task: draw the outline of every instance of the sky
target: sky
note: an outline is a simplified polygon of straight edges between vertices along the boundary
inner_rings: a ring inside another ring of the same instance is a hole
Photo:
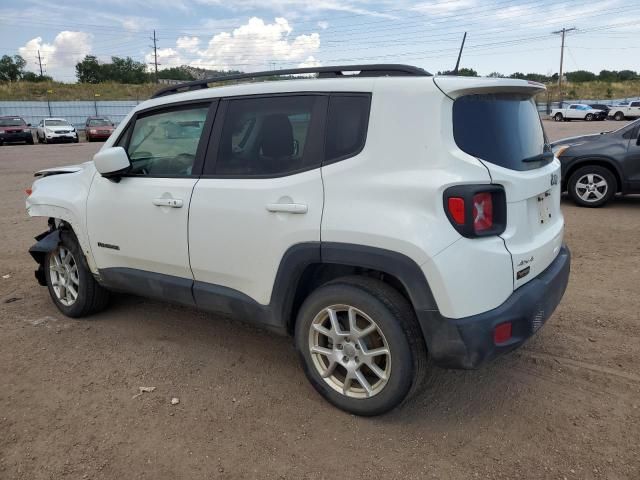
[[[56,0],[0,0],[0,55],[22,55],[27,61],[27,70],[38,71],[37,56],[40,51],[45,73],[65,82],[75,82],[75,64],[87,55],[96,55],[100,61],[109,61],[111,56],[128,57],[149,64],[153,62],[152,35],[156,29],[159,69],[186,64],[209,69],[254,71],[305,66],[374,63],[402,63],[416,65],[432,73],[453,69],[464,31],[468,34],[460,66],[472,68],[484,76],[496,71],[507,75],[514,72],[551,74],[559,70],[561,35],[551,33],[564,27],[577,29],[566,36],[565,70],[640,70],[640,0],[325,0]]]

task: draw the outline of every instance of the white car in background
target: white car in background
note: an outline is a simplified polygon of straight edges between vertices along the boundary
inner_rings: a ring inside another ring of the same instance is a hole
[[[603,110],[595,109],[589,105],[583,104],[569,104],[567,107],[551,109],[550,117],[556,121],[583,120],[587,121],[600,120],[605,120],[607,116],[607,112]]]
[[[38,143],[51,143],[60,141],[69,141],[77,144],[79,140],[75,127],[66,120],[62,118],[44,118],[38,125],[36,135]]]

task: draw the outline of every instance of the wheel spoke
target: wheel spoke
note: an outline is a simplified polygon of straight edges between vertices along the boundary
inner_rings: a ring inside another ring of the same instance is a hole
[[[331,349],[319,346],[315,346],[311,349],[311,353],[313,353],[325,356],[325,357],[329,357],[333,355],[333,351]]]
[[[333,373],[338,363],[332,360],[331,360],[329,365],[326,369],[321,375],[322,378],[326,378],[330,377]]]
[[[342,333],[340,327],[338,320],[336,311],[335,310],[331,308],[327,308],[327,311],[332,328],[336,335]]]
[[[333,339],[334,337],[333,332],[328,329],[322,325],[320,324],[314,324],[313,323],[312,328],[321,334],[329,338]]]
[[[387,376],[385,372],[376,364],[373,362],[369,362],[368,364],[367,362],[367,367],[377,376],[382,380],[387,380]]]
[[[594,183],[594,176],[593,174],[589,174],[587,175],[588,183],[590,184]]]
[[[355,375],[356,379],[358,382],[366,392],[367,397],[370,397],[373,392],[372,388],[370,384],[360,370],[356,370]]]
[[[76,300],[78,295],[77,291],[72,285],[68,285],[67,287],[67,291],[71,294],[72,300]]]
[[[357,338],[363,338],[367,336],[376,331],[377,328],[375,324],[371,323],[371,324],[363,329],[358,331],[357,334]]]
[[[600,188],[603,187],[607,187],[607,182],[605,180],[601,180],[597,182],[596,181],[595,186]]]
[[[584,192],[580,193],[579,191],[577,192],[580,197],[581,198],[586,201],[588,201],[589,200],[590,192],[589,193],[586,189]]]
[[[351,307],[348,310],[349,326],[351,333],[356,334],[357,334],[358,330],[357,323],[357,313],[355,309]]]
[[[596,198],[596,200],[601,200],[599,199],[603,198],[604,194],[597,190],[595,190],[592,192]]]
[[[347,395],[351,388],[352,382],[354,379],[353,373],[351,371],[347,371],[347,374],[344,380],[343,387],[343,395]]]
[[[384,347],[380,347],[382,348],[377,348],[372,350],[368,350],[364,352],[363,352],[365,356],[370,357],[374,357],[383,355],[387,355],[389,354],[389,350]]]

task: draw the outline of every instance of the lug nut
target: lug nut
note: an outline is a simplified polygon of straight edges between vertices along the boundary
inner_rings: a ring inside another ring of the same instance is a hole
[[[337,344],[337,346],[336,346],[338,350],[342,350],[343,349],[343,345],[341,344]]]
[[[354,360],[356,361],[354,362],[359,362],[359,357],[356,356]]]
[[[347,356],[343,356],[343,362],[346,362],[344,363],[348,362],[348,358]]]

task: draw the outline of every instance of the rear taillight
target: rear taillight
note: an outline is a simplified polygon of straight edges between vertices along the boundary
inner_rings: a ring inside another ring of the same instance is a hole
[[[28,188],[26,189],[25,190],[25,194],[26,192],[27,196],[30,196],[32,193],[32,188]]]
[[[506,226],[506,199],[504,189],[497,185],[461,185],[447,188],[444,193],[444,205],[446,214],[454,228],[463,236],[470,238],[502,234]]]

